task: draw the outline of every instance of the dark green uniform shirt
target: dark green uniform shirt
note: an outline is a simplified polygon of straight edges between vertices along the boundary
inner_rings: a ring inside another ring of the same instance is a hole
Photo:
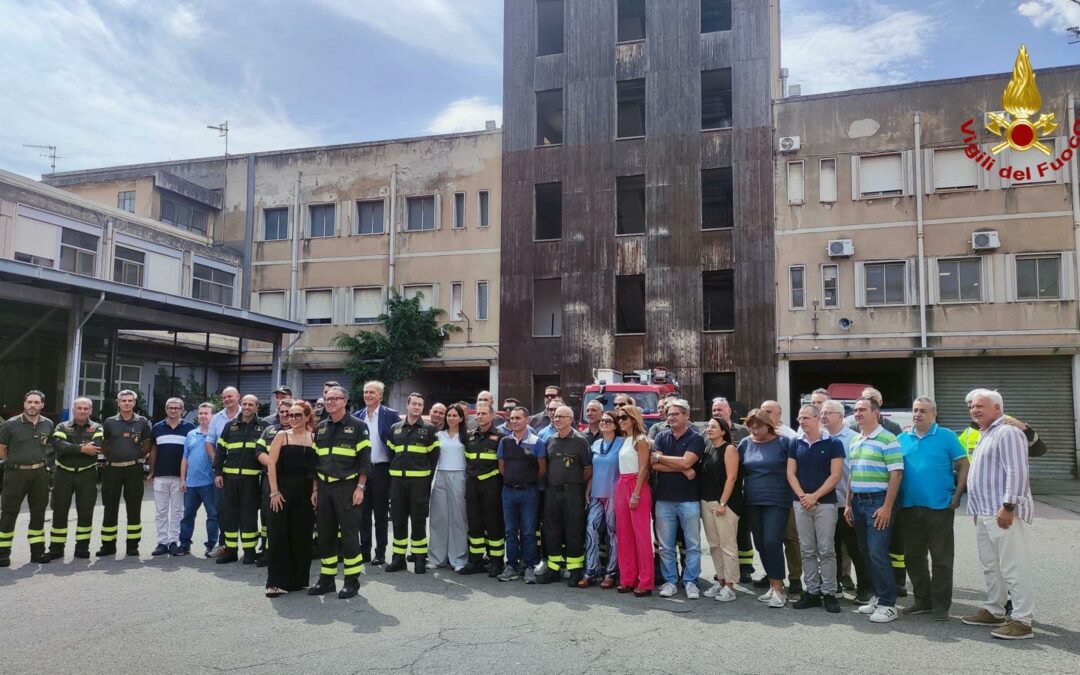
[[[0,444],[7,446],[7,463],[11,465],[30,465],[45,462],[49,448],[49,440],[53,430],[53,423],[45,417],[39,417],[36,424],[31,423],[21,414],[9,419],[0,429]]]
[[[394,454],[390,464],[389,472],[392,477],[431,477],[438,464],[440,447],[435,426],[421,419],[410,425],[406,420],[396,423],[391,429],[388,447]]]
[[[118,414],[106,419],[102,425],[103,436],[101,440],[104,457],[111,462],[125,462],[141,459],[144,455],[144,445],[151,437],[152,428],[148,420],[140,415],[134,413],[130,420],[125,420]]]
[[[368,428],[365,423],[346,413],[339,421],[335,422],[329,418],[319,422],[315,430],[313,447],[317,460],[316,476],[327,484],[339,481],[356,481],[359,475],[367,475],[370,469],[370,444]]]
[[[465,451],[466,465],[466,473],[468,477],[484,480],[499,475],[497,450],[503,435],[497,431],[492,424],[485,433],[478,428],[468,433]]]
[[[572,430],[570,436],[563,438],[559,437],[557,433],[548,438],[546,442],[546,452],[547,464],[546,483],[549,488],[554,488],[569,484],[584,484],[584,468],[591,466],[591,449],[583,436]]]
[[[77,425],[72,419],[58,424],[53,433],[51,442],[56,454],[56,463],[60,468],[77,470],[96,465],[97,457],[84,454],[79,449],[84,445],[91,442],[100,443],[103,437],[103,431],[101,425],[91,420],[84,426]]]

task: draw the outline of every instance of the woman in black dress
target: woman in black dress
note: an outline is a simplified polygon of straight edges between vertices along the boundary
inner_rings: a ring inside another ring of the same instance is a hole
[[[269,556],[266,597],[277,597],[284,593],[300,590],[309,586],[312,551],[312,498],[316,457],[312,447],[313,441],[314,420],[312,408],[307,402],[301,400],[292,404],[286,417],[282,419],[284,429],[276,434],[269,451],[268,478],[270,486]]]

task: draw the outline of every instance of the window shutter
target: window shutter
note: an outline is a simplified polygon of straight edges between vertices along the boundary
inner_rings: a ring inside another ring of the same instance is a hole
[[[353,321],[359,320],[364,321],[369,321],[374,319],[382,313],[382,288],[358,288],[353,290],[353,300],[352,317]]]
[[[824,202],[837,202],[837,196],[836,159],[822,159],[819,164],[819,201]]]
[[[441,193],[436,192],[433,199],[434,205],[434,230],[442,230],[441,207]]]
[[[804,163],[801,161],[787,162],[787,199],[789,204],[804,204]]]
[[[330,318],[333,322],[333,294],[331,290],[318,290],[316,291],[308,291],[305,295],[305,319],[318,318]]]
[[[1062,171],[1054,171],[1049,167],[1054,154],[1048,156],[1033,148],[1026,151],[1015,151],[1010,148],[1007,152],[1007,161],[1011,163],[1014,171],[1022,169],[1030,169],[1031,180],[1021,180],[1011,179],[1011,185],[1018,185],[1060,182]],[[1043,142],[1050,147],[1053,154],[1056,146],[1053,139],[1044,139]],[[1038,166],[1041,162],[1046,164],[1044,176],[1039,176]]]
[[[1005,291],[1005,302],[1016,302],[1017,296],[1016,288],[1017,284],[1016,274],[1015,259],[1013,254],[1004,254],[1005,280],[1006,280]]]
[[[1075,252],[1071,251],[1062,251],[1060,266],[1061,266],[1060,281],[1061,299],[1065,301],[1077,300],[1076,289],[1076,283]]]
[[[939,149],[933,151],[933,181],[932,186],[934,190],[944,190],[968,188],[977,188],[979,184],[979,172],[983,170],[968,157],[963,149]]]
[[[907,296],[906,300],[908,305],[917,306],[919,299],[919,285],[917,260],[914,258],[910,258],[905,261],[907,275]]]
[[[884,193],[903,193],[906,187],[903,173],[904,163],[902,155],[898,153],[894,154],[859,158],[859,190],[860,196]]]
[[[926,264],[927,282],[927,299],[928,305],[936,305],[940,303],[940,278],[938,262],[938,258],[927,258]]]
[[[866,306],[866,291],[865,286],[866,284],[864,262],[855,262],[855,282],[854,286],[855,294],[855,307],[861,308]]]
[[[286,293],[283,291],[279,292],[263,292],[256,294],[258,299],[257,304],[258,312],[265,315],[281,318],[285,318],[286,314],[285,301]]]
[[[915,193],[914,182],[914,173],[913,169],[914,163],[914,150],[906,150],[901,153],[901,165],[902,189],[904,195],[912,195]]]
[[[929,194],[933,193],[935,184],[934,179],[935,173],[934,158],[936,150],[930,149],[922,149],[922,156],[923,182],[923,194]]]
[[[851,197],[853,200],[862,199],[862,194],[860,176],[860,157],[854,154],[851,158]]]

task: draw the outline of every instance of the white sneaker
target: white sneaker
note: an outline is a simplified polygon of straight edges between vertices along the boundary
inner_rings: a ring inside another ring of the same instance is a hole
[[[856,611],[861,614],[868,615],[872,615],[878,607],[878,603],[877,596],[872,596],[869,603],[866,604],[859,607]]]
[[[715,597],[716,600],[720,602],[729,602],[738,599],[732,588],[725,586],[723,586],[719,591]]]
[[[784,592],[780,592],[778,593],[774,593],[772,598],[767,605],[771,608],[781,608],[785,607],[787,600],[787,594]]]
[[[684,584],[685,593],[686,593],[687,599],[696,600],[700,598],[700,593],[696,583],[692,582],[688,582]]]
[[[669,598],[675,596],[677,591],[676,586],[670,583],[664,583],[659,590],[659,596],[665,598]]]
[[[704,597],[709,598],[715,598],[721,589],[726,587],[717,582],[712,582],[709,588],[703,592]]]
[[[775,591],[770,587],[765,593],[761,595],[757,598],[759,602],[766,603],[770,602]]]
[[[879,623],[886,623],[894,621],[900,617],[895,607],[889,606],[878,606],[868,619],[872,622]]]

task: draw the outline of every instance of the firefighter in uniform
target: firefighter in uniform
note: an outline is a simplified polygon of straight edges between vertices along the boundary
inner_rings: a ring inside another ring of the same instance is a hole
[[[406,419],[392,426],[388,447],[393,453],[389,471],[391,479],[390,506],[393,534],[392,548],[393,558],[384,571],[393,572],[405,570],[407,547],[412,551],[415,574],[426,573],[428,542],[426,531],[432,478],[438,462],[440,445],[433,425],[424,421],[421,416],[426,402],[420,393],[413,393],[408,396]],[[411,519],[411,540],[409,535]]]
[[[548,493],[545,501],[544,528],[544,541],[547,548],[547,569],[537,577],[537,582],[543,584],[559,580],[563,566],[569,573],[569,587],[576,587],[583,576],[585,539],[586,487],[591,478],[591,450],[585,438],[573,429],[573,409],[561,404],[552,416],[555,432],[546,440],[547,471],[546,476]]]
[[[49,478],[46,466],[49,438],[53,430],[53,422],[39,415],[44,403],[44,396],[40,391],[32,390],[25,395],[23,400],[24,412],[8,420],[0,429],[0,459],[6,459],[5,476],[0,504],[0,567],[9,567],[16,522],[24,497],[28,503],[30,518],[27,532],[32,563],[48,563],[51,559],[45,551],[44,521],[49,499]]]
[[[134,391],[122,390],[118,395],[118,414],[105,420],[102,425],[102,436],[100,442],[105,460],[101,489],[104,512],[101,531],[102,546],[95,555],[101,557],[115,554],[118,535],[118,521],[121,496],[124,500],[127,513],[126,530],[126,555],[137,556],[141,535],[141,515],[144,486],[143,460],[149,453],[152,440],[150,423],[146,418],[134,412],[137,397]]]
[[[81,397],[73,402],[73,419],[56,425],[51,441],[55,454],[55,467],[52,500],[53,514],[50,538],[49,555],[51,559],[62,559],[68,534],[69,511],[73,495],[76,503],[77,517],[74,557],[83,559],[90,558],[89,544],[92,530],[93,514],[97,499],[97,456],[99,449],[96,443],[103,439],[102,426],[90,419],[93,403],[89,398]]]
[[[261,466],[261,501],[259,513],[259,531],[260,549],[255,563],[257,567],[266,567],[268,563],[268,526],[270,510],[270,486],[266,467],[269,461],[269,449],[277,433],[283,429],[283,419],[293,404],[293,399],[280,397],[279,393],[288,388],[282,388],[274,392],[278,407],[278,411],[275,415],[267,416],[262,420],[268,424],[258,442],[257,453],[257,458]]]
[[[239,561],[238,549],[243,548],[243,564],[254,564],[256,559],[255,552],[259,537],[258,516],[261,503],[261,485],[262,465],[258,458],[259,443],[268,425],[256,415],[258,404],[258,396],[248,394],[241,399],[240,414],[226,424],[220,435],[214,461],[215,484],[223,489],[223,499],[220,520],[225,537],[226,552],[216,560],[219,565]]]
[[[328,417],[317,424],[313,446],[316,456],[316,488],[312,498],[316,508],[317,546],[321,565],[318,583],[309,589],[309,595],[323,595],[336,591],[335,580],[339,562],[339,537],[345,584],[337,596],[342,600],[357,596],[359,588],[359,576],[363,569],[363,558],[360,548],[361,505],[364,499],[370,463],[370,444],[367,425],[346,412],[347,393],[341,386],[329,386],[323,397]]]
[[[502,508],[502,478],[499,472],[497,452],[499,442],[503,435],[494,429],[492,405],[484,400],[476,404],[476,428],[468,434],[465,452],[466,464],[466,501],[468,528],[468,562],[458,573],[468,575],[485,572],[485,552],[487,559],[486,571],[491,578],[497,577],[503,567],[505,551],[505,527]]]

